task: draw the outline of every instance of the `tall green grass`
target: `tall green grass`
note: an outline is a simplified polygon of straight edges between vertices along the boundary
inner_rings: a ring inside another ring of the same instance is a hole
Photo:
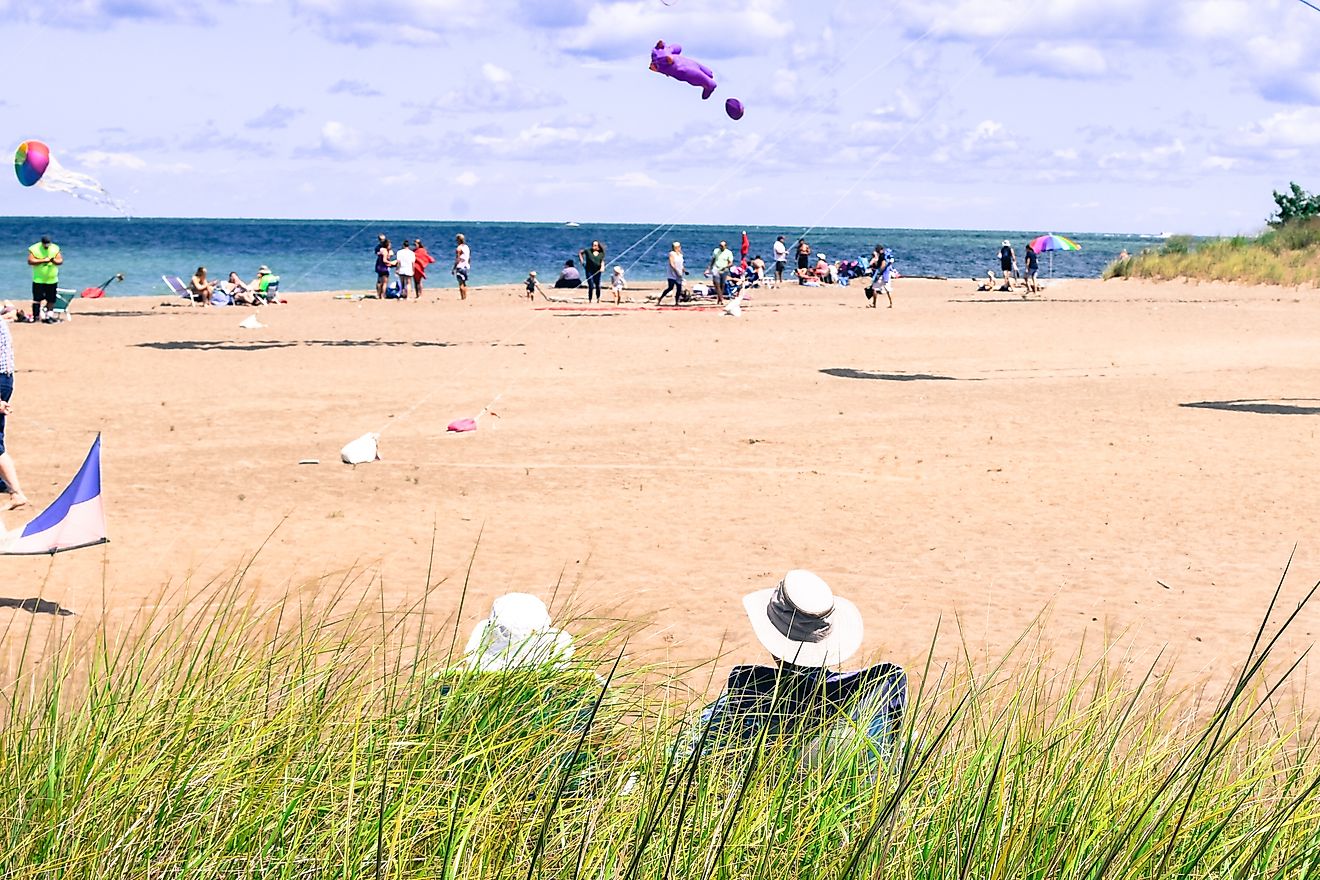
[[[624,632],[585,618],[569,625],[579,636],[579,664],[568,670],[479,675],[449,669],[454,633],[430,617],[451,612],[462,598],[430,590],[418,605],[391,613],[375,600],[349,601],[347,588],[314,606],[292,597],[265,609],[248,600],[240,579],[176,610],[158,612],[125,629],[54,630],[50,643],[37,644],[43,623],[34,623],[32,648],[5,688],[0,745],[0,871],[6,878],[720,878],[899,878],[1320,877],[1320,765],[1314,721],[1279,698],[1292,666],[1273,654],[1296,613],[1272,606],[1267,619],[1284,618],[1272,631],[1262,626],[1229,687],[1217,699],[1170,689],[1155,668],[1129,675],[1120,656],[1085,661],[1086,650],[1058,659],[1025,641],[1001,661],[915,668],[912,707],[900,750],[882,759],[845,736],[823,752],[793,739],[687,749],[674,745],[701,701],[676,677],[629,663]]]
[[[1197,241],[1189,236],[1173,236],[1159,249],[1146,250],[1135,256],[1110,263],[1103,272],[1104,279],[1130,277],[1164,280],[1179,278],[1296,286],[1320,284],[1320,219],[1292,222],[1272,229],[1255,238],[1241,236]]]

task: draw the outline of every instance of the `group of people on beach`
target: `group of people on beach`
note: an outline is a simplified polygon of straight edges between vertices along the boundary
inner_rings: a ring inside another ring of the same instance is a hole
[[[249,282],[244,282],[235,271],[231,271],[225,281],[215,282],[209,280],[207,267],[200,265],[188,283],[188,290],[194,301],[207,306],[217,304],[217,293],[222,294],[228,302],[243,305],[258,306],[280,302],[278,295],[279,276],[272,273],[268,266],[263,265],[258,268],[255,278]]]
[[[375,287],[377,299],[420,299],[424,289],[428,267],[438,261],[429,252],[421,238],[404,239],[399,249],[395,250],[390,240],[384,233],[380,233],[374,249],[376,282]],[[456,278],[461,301],[467,299],[467,283],[471,267],[471,251],[464,234],[456,234],[454,258],[450,273]]]
[[[766,286],[784,283],[790,251],[782,234],[773,244],[773,276],[763,257],[758,254],[748,259],[746,248],[740,260],[729,247],[727,240],[721,240],[712,250],[703,273],[707,283],[688,287],[685,280],[691,272],[681,241],[673,241],[666,257],[666,287],[655,300],[659,305],[672,295],[676,304],[689,301],[695,296],[711,296],[720,305],[728,298],[737,298],[747,287]],[[879,294],[883,292],[892,308],[893,252],[882,245],[877,245],[863,273],[858,261],[846,261],[853,275],[844,271],[845,262],[830,262],[824,253],[817,253],[813,264],[811,245],[800,238],[794,248],[798,265],[793,276],[799,285],[810,286],[843,283],[857,274],[870,274],[871,284],[866,288],[868,305],[874,305]],[[565,260],[552,286],[557,289],[578,289],[586,286],[588,303],[600,301],[607,255],[606,246],[599,240],[593,240],[590,246],[579,251],[577,257]],[[620,303],[627,285],[624,266],[614,264],[610,278],[615,305]],[[527,299],[533,299],[537,292],[544,293],[536,271],[531,269],[524,283]]]

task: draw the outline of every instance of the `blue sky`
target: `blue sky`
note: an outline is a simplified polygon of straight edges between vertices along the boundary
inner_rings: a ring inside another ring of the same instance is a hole
[[[1296,0],[1020,0],[487,0],[61,0],[47,5],[0,0],[0,37],[13,80],[0,95],[0,127],[12,141],[43,139],[66,167],[93,175],[141,216],[291,217],[655,222],[1219,233],[1255,232],[1274,206],[1269,193],[1293,180],[1320,190],[1320,75],[1314,63],[1320,15]],[[715,68],[721,87],[707,103],[696,89],[647,71],[650,47],[661,37]],[[63,195],[20,188],[13,180],[1,189],[0,214],[55,215],[97,212]],[[736,124],[722,113],[722,98],[741,97],[748,115]]]

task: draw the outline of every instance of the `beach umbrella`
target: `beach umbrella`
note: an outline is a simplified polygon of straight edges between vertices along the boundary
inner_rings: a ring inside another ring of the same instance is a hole
[[[1051,278],[1053,273],[1053,251],[1081,251],[1081,247],[1077,242],[1066,237],[1053,234],[1046,234],[1033,239],[1028,245],[1036,254],[1050,252],[1050,272]]]
[[[742,235],[740,248],[741,262],[741,268],[746,271],[748,264],[748,256],[750,248],[750,242],[746,231],[742,231]]]

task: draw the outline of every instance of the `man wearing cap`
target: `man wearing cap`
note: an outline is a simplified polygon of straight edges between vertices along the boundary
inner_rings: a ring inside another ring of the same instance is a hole
[[[27,264],[32,267],[32,298],[33,302],[32,315],[34,321],[41,320],[43,316],[43,307],[48,310],[53,310],[56,302],[59,267],[64,262],[60,247],[52,242],[50,235],[43,235],[40,241],[28,248]]]
[[[708,269],[717,298],[717,304],[723,304],[725,288],[734,259],[733,253],[728,247],[726,241],[720,241],[718,246],[713,250],[711,259]]]
[[[1006,291],[1011,290],[1011,276],[1015,268],[1016,262],[1016,256],[1009,240],[1004,240],[999,251],[999,256],[1003,278],[1003,285],[1001,290]]]

